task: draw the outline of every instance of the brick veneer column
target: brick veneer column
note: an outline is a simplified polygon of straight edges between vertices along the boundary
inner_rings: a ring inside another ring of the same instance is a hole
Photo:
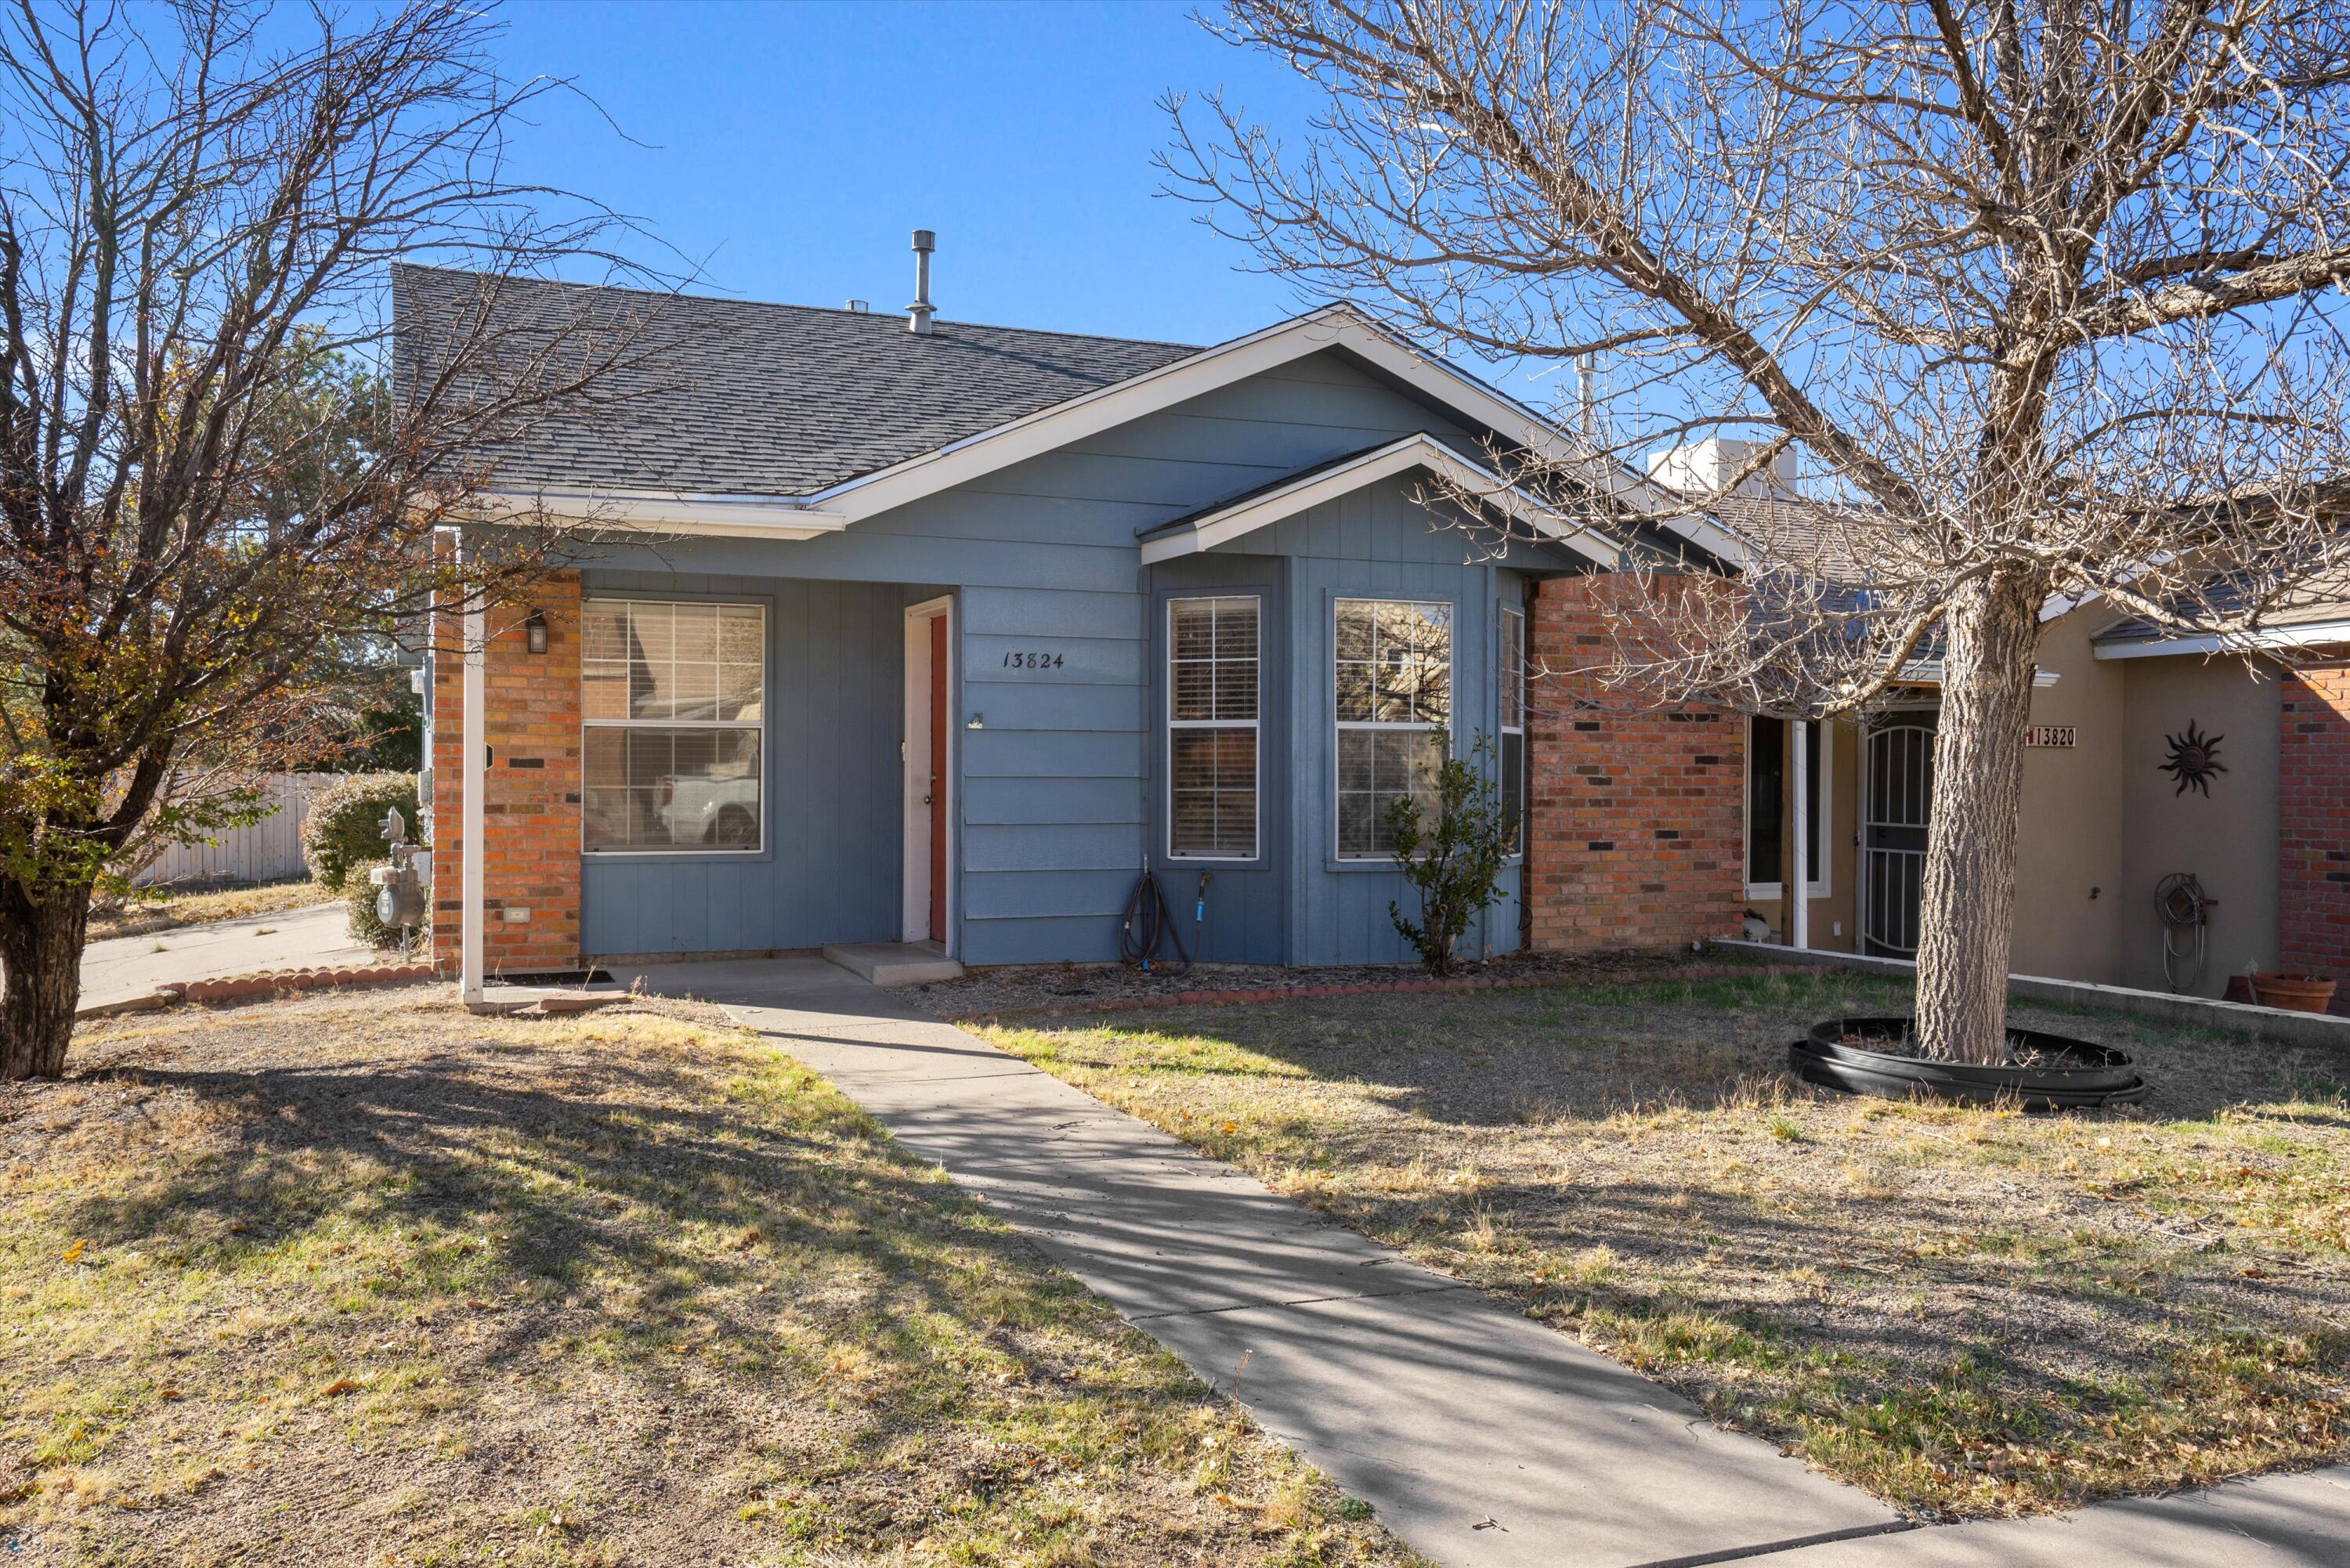
[[[1743,910],[1743,725],[1734,714],[1689,705],[1626,711],[1620,696],[1601,697],[1596,680],[1570,673],[1605,658],[1607,640],[1599,596],[1638,592],[1637,583],[1610,574],[1543,581],[1529,614],[1529,659],[1539,674],[1529,687],[1530,799],[1528,845],[1531,941],[1537,950],[1578,951],[1661,947],[1737,933]]]
[[[579,958],[580,848],[580,584],[577,572],[549,574],[522,602],[491,608],[485,685],[491,758],[484,801],[484,964],[490,974],[573,966]],[[459,954],[463,803],[463,667],[461,617],[436,612],[432,747],[433,953],[443,971],[454,970]],[[526,649],[525,621],[534,608],[546,620],[547,650],[536,656]]]
[[[2278,801],[2281,858],[2278,909],[2281,967],[2350,980],[2350,662],[2311,667],[2285,676],[2281,693]]]

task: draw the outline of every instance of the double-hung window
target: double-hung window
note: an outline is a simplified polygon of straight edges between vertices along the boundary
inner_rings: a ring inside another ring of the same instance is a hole
[[[1387,818],[1394,802],[1409,796],[1419,803],[1425,820],[1432,820],[1436,808],[1436,782],[1451,719],[1451,607],[1446,603],[1342,598],[1335,604],[1334,667],[1337,788],[1336,850],[1341,858],[1381,858],[1393,853],[1393,836]]]
[[[1260,600],[1253,596],[1170,599],[1169,605],[1169,855],[1175,859],[1252,860],[1259,854]]]
[[[761,847],[765,619],[760,606],[591,597],[583,605],[583,849],[593,852],[702,850],[753,852]]]
[[[1509,833],[1508,850],[1514,855],[1522,850],[1526,798],[1525,670],[1524,616],[1520,611],[1503,609],[1499,616],[1498,680],[1499,683],[1499,801]]]

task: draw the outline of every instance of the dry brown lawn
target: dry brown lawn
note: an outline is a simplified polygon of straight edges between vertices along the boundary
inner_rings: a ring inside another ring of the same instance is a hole
[[[712,1012],[650,1002],[571,1020],[471,1018],[441,987],[130,1019],[79,1036],[68,1082],[0,1088],[0,1562],[31,1563],[1400,1563],[1408,1554],[1351,1504],[943,1179],[909,1160],[829,1085]]]
[[[286,911],[337,901],[341,898],[307,878],[206,891],[185,892],[170,889],[140,889],[117,908],[93,912],[88,931],[89,940],[149,934],[198,924]]]
[[[1827,1096],[1785,1075],[1785,1043],[1820,1017],[1907,1010],[1904,986],[1825,974],[1189,1008],[989,1027],[993,1040],[1050,1071],[1684,1391],[1724,1424],[1758,1432],[1923,1517],[2022,1513],[2343,1457],[2350,1443],[2350,1059],[2103,1016],[2019,1010],[2016,1019],[2136,1050],[2156,1088],[2144,1108],[2103,1116],[2048,1116]]]

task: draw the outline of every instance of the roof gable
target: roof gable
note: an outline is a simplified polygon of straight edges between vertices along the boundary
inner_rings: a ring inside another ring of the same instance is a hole
[[[1414,434],[1313,465],[1193,514],[1149,529],[1140,534],[1144,566],[1210,550],[1368,484],[1409,472],[1430,472],[1544,537],[1562,545],[1593,563],[1612,569],[1619,562],[1619,549],[1602,535],[1426,434]]]

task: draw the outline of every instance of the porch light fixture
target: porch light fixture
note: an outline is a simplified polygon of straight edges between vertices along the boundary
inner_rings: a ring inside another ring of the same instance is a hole
[[[967,722],[967,729],[975,731],[983,730],[983,714],[979,712],[973,712]]]
[[[546,620],[542,613],[535,609],[529,613],[525,624],[526,651],[533,655],[544,655],[548,649],[548,632]]]

